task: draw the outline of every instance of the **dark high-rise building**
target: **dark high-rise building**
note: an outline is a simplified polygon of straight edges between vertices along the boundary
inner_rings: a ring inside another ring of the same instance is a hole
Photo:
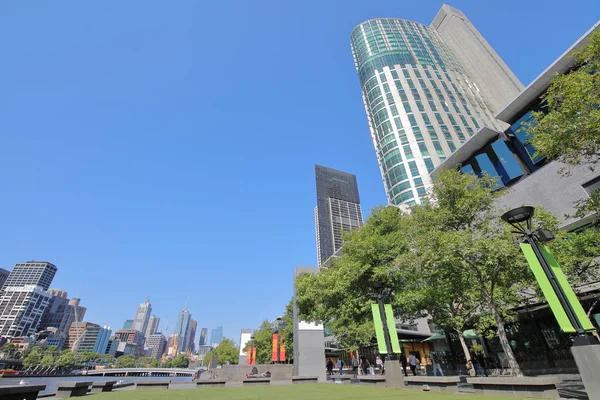
[[[205,346],[207,343],[207,328],[201,328],[201,331],[199,341],[199,346]]]
[[[4,288],[11,286],[16,287],[27,285],[34,285],[39,286],[44,290],[48,290],[53,279],[57,271],[57,267],[51,263],[43,261],[28,261],[24,263],[17,263],[10,272],[4,284]]]
[[[348,173],[316,165],[315,167],[317,202],[315,209],[315,219],[318,263],[320,267],[341,248],[343,233],[362,226],[363,222],[356,176]]]
[[[61,338],[66,338],[70,327],[73,322],[81,322],[85,314],[86,308],[79,306],[79,299],[68,300],[66,291],[58,289],[50,289],[49,292],[52,296],[49,306],[46,309],[43,315],[38,329],[46,329],[52,327],[56,328]]]
[[[10,273],[11,272],[0,267],[0,289],[3,287],[4,283],[8,277]]]
[[[185,345],[185,351],[188,352],[194,352],[195,348],[195,344],[194,342],[196,333],[197,325],[197,321],[193,319],[191,319],[188,327],[187,338],[187,342]]]

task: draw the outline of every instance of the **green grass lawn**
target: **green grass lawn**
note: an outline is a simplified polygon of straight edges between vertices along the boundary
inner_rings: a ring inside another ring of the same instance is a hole
[[[351,385],[329,384],[304,384],[300,385],[270,386],[227,388],[172,389],[168,390],[126,390],[109,393],[93,394],[92,400],[118,400],[122,399],[133,400],[139,399],[148,400],[158,399],[189,400],[193,399],[212,400],[281,400],[365,400],[372,399],[380,400],[415,399],[432,400],[436,399],[445,400],[478,400],[485,399],[496,400],[509,399],[502,397],[497,397],[449,394],[414,390],[402,390]]]

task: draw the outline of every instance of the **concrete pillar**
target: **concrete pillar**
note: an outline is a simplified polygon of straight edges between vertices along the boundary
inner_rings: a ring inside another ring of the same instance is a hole
[[[397,360],[386,360],[385,364],[385,368],[386,386],[390,388],[400,389],[405,387],[403,371],[399,361]]]
[[[293,310],[294,318],[294,376],[317,376],[320,381],[327,381],[325,362],[324,330],[323,325],[300,320],[296,303],[296,289],[294,284]],[[307,267],[297,266],[294,272],[294,279],[302,273],[318,274],[319,269],[314,267]]]

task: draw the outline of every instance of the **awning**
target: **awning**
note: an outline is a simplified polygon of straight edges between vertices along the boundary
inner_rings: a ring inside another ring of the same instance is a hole
[[[435,333],[435,334],[424,340],[422,341],[424,342],[440,340],[445,340],[446,338],[444,333]]]
[[[471,329],[463,332],[464,338],[467,339],[476,339],[481,337],[481,336],[476,330],[472,329]]]

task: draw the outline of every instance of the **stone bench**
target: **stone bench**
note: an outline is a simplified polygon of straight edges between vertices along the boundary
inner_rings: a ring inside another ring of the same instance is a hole
[[[111,392],[113,389],[117,381],[98,381],[92,383],[91,393],[107,392]]]
[[[133,386],[135,385],[135,382],[125,382],[123,383],[118,383],[113,386],[113,390],[114,390],[126,387]]]
[[[387,386],[386,381],[386,377],[384,376],[358,376],[358,380],[360,385],[369,386],[374,386],[385,387]]]
[[[560,382],[559,377],[549,376],[544,377],[481,377],[467,378],[467,383],[473,385],[476,394],[485,395],[495,395],[524,398],[524,397],[543,398],[559,399],[560,396],[555,385]]]
[[[243,380],[243,386],[255,386],[266,385],[270,385],[271,379],[272,378],[247,378]]]
[[[36,400],[38,396],[39,392],[45,390],[46,385],[16,385],[12,386],[0,386],[0,398],[4,400]]]
[[[171,382],[170,380],[158,380],[156,381],[141,381],[135,382],[136,386],[136,390],[139,389],[168,389]]]
[[[351,380],[355,378],[354,377],[353,375],[334,375],[330,376],[330,378],[334,383],[341,384],[351,384]]]
[[[303,384],[318,383],[318,377],[316,376],[293,376],[292,379],[292,384]]]
[[[432,391],[454,393],[458,393],[458,385],[460,382],[460,377],[456,376],[433,377],[429,376],[413,376],[409,377],[404,377],[404,381],[407,388],[412,389],[422,389],[427,386]]]
[[[57,392],[55,396],[57,398],[66,398],[75,397],[86,396],[88,391],[89,386],[94,383],[91,381],[77,382],[73,381],[71,382],[57,382]]]
[[[203,380],[196,380],[196,386],[197,388],[216,387],[225,387],[226,383],[226,381],[222,379],[205,379]]]

